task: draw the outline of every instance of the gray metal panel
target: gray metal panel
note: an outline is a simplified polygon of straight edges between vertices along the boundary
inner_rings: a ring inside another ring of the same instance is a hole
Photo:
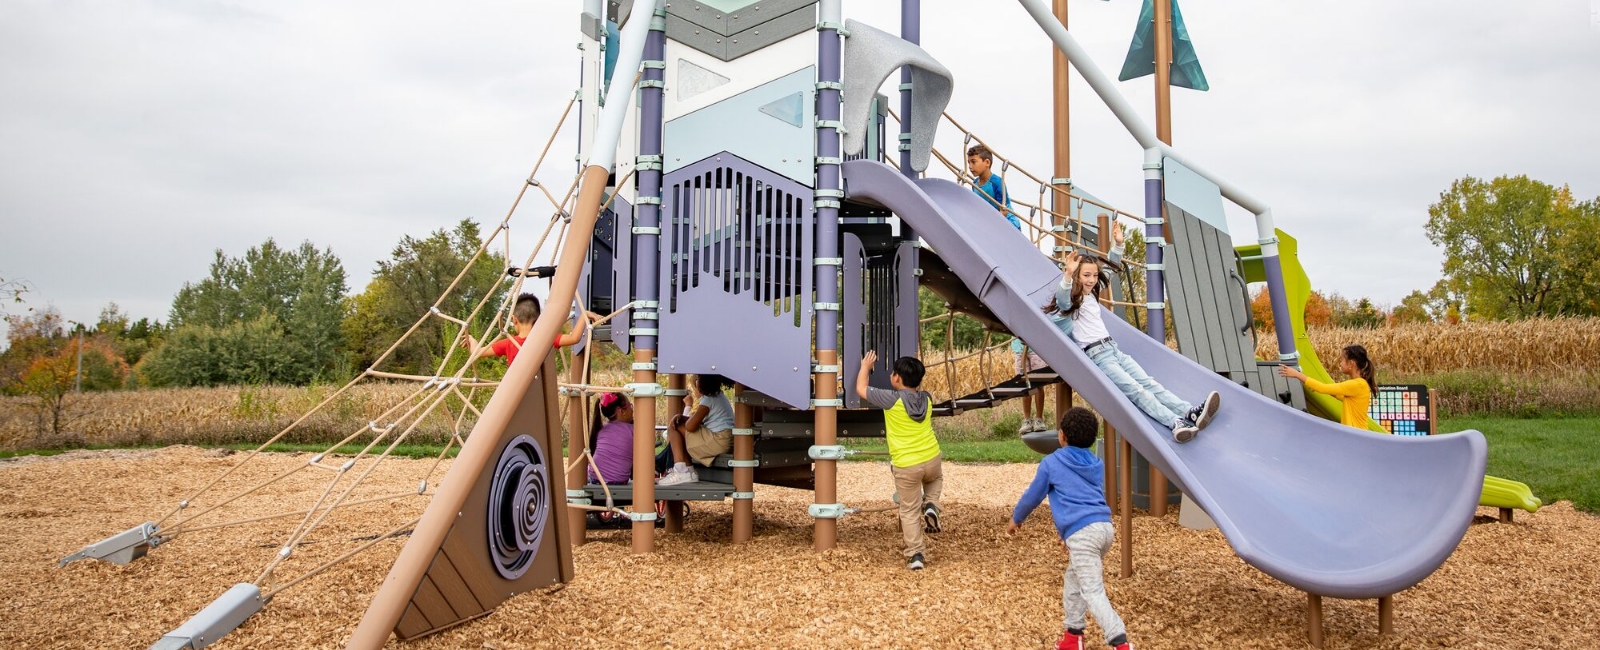
[[[725,52],[725,60],[733,60],[777,43],[793,36],[815,29],[818,22],[815,5],[795,10],[752,28],[747,28],[728,37]]]
[[[613,280],[613,310],[617,309],[633,300],[633,289],[637,262],[634,256],[634,238],[632,231],[634,220],[634,207],[619,195],[613,199],[611,210],[615,217],[612,221],[615,227],[616,257],[612,266]],[[627,351],[631,349],[631,338],[628,333],[631,326],[631,312],[623,312],[609,322],[612,342],[620,349]]]
[[[1222,331],[1222,311],[1226,310],[1227,296],[1221,291],[1226,285],[1226,267],[1222,267],[1222,258],[1216,252],[1216,229],[1207,226],[1195,216],[1184,212],[1184,224],[1189,227],[1189,237],[1193,241],[1188,250],[1195,255],[1195,281],[1200,289],[1200,313],[1205,317],[1206,339],[1211,342],[1211,370],[1226,371],[1244,371],[1245,367],[1238,357],[1238,331]],[[1230,252],[1227,258],[1231,262],[1234,257]]]
[[[843,244],[842,249],[844,262],[841,268],[841,286],[843,295],[841,371],[837,374],[844,386],[843,394],[846,408],[861,408],[861,400],[854,390],[854,384],[864,352],[867,313],[866,294],[863,284],[865,277],[865,252],[859,237],[847,232],[842,234]]]
[[[1219,324],[1219,334],[1223,339],[1228,352],[1226,359],[1228,371],[1245,375],[1251,374],[1255,363],[1255,343],[1251,317],[1231,238],[1227,233],[1212,227],[1203,220],[1196,220],[1206,242],[1207,259],[1206,266],[1215,298],[1211,312]]]
[[[752,0],[736,8],[726,2],[710,4],[696,0],[674,0],[666,5],[668,17],[676,17],[722,35],[729,35],[763,26],[767,23],[802,8],[815,6],[818,0]]]
[[[808,408],[811,396],[811,355],[813,304],[813,238],[812,195],[810,189],[726,152],[667,174],[663,196],[659,373],[717,373],[796,408]]]
[[[912,114],[899,116],[910,125],[910,160],[912,169],[919,172],[926,169],[930,161],[933,142],[943,111],[953,93],[953,77],[948,69],[915,44],[854,20],[846,20],[846,27],[852,34],[845,42],[843,81],[845,86],[841,119],[844,125],[843,151],[847,154],[860,153],[865,149],[869,108],[877,91],[890,74],[904,67],[912,69]]]
[[[1169,206],[1166,212],[1173,240],[1166,250],[1164,261],[1168,266],[1165,274],[1167,288],[1171,293],[1167,298],[1180,350],[1184,355],[1208,367],[1215,369],[1211,342],[1207,335],[1203,310],[1203,299],[1196,276],[1202,271],[1197,264],[1193,238],[1188,236],[1188,224],[1181,210]]]
[[[588,13],[583,13],[580,19],[580,30],[584,36],[597,41],[604,39],[604,33],[600,19],[593,15]]]
[[[899,341],[899,356],[919,356],[920,342],[919,263],[920,250],[918,242],[903,242],[898,245],[895,260],[896,281],[898,282],[894,315]]]
[[[782,174],[808,188],[814,181],[814,136],[815,104],[813,100],[816,66],[809,66],[727,99],[668,121],[664,130],[664,171],[668,174],[723,152],[729,152],[759,166]],[[798,127],[761,111],[762,107],[798,93],[802,95],[803,121]]]
[[[1223,405],[1207,430],[1189,444],[1175,444],[1168,429],[1141,413],[1038,308],[1060,271],[1024,239],[998,229],[973,227],[994,211],[966,188],[936,178],[912,182],[888,165],[864,160],[844,163],[843,170],[851,196],[880,203],[901,215],[1013,332],[1018,333],[1132,444],[1211,516],[1242,560],[1291,586],[1314,594],[1342,598],[1367,598],[1394,594],[1422,581],[1447,559],[1466,533],[1481,491],[1487,448],[1483,435],[1473,430],[1446,436],[1398,437],[1356,430],[1286,407],[1219,376],[1115,319],[1104,322],[1121,349],[1177,395],[1197,398],[1212,390],[1220,392]]]
[[[1163,162],[1163,197],[1165,201],[1174,205],[1225,233],[1229,232],[1220,188],[1171,157],[1164,157]]]

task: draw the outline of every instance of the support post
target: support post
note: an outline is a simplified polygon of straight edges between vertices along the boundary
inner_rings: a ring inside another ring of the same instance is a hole
[[[1069,62],[1059,49],[1052,47],[1052,102],[1054,174],[1051,183],[1053,187],[1059,179],[1064,182],[1067,191],[1071,189],[1070,155]],[[1055,414],[1058,421],[1072,405],[1072,389],[1063,376],[1055,391]],[[1050,198],[1053,214],[1050,219],[1053,226],[1064,226],[1067,221],[1059,215],[1070,214],[1070,199],[1064,206],[1059,192],[1052,191]],[[1068,0],[1054,0],[1053,11],[1062,26],[1066,28],[1068,21]],[[1107,460],[1111,457],[1111,447],[1106,447]],[[1106,493],[1111,494],[1112,488],[1108,481]],[[1108,463],[1108,478],[1110,468]]]
[[[902,66],[900,76],[900,128],[898,141],[899,161],[899,168],[903,174],[909,178],[915,179],[920,175],[912,168],[909,136],[911,132],[910,119],[912,108],[912,70],[910,66]],[[920,44],[920,8],[921,0],[901,0],[901,39],[913,44]]]
[[[640,554],[653,552],[655,532],[655,446],[656,405],[654,396],[634,397],[633,501],[632,551]],[[657,198],[656,202],[639,201],[635,209],[634,251],[635,255],[636,299],[653,303],[659,299],[659,238],[659,234],[662,174],[660,169],[650,169],[636,173],[638,196]],[[639,155],[661,156],[662,150],[663,89],[659,82],[664,81],[664,67],[647,66],[642,69],[642,79],[659,83],[641,85],[639,111]],[[633,382],[654,384],[657,380],[654,368],[659,341],[652,331],[633,337],[634,359]],[[658,3],[650,20],[643,60],[658,63],[664,59],[665,43],[665,11]]]
[[[842,189],[839,161],[841,154],[840,133],[836,127],[822,124],[837,124],[841,114],[840,93],[836,86],[841,80],[842,46],[838,27],[842,22],[842,0],[823,0],[819,3],[818,56],[818,82],[833,82],[835,88],[822,88],[817,92],[816,189],[821,191]],[[815,369],[815,445],[826,446],[837,444],[839,311],[828,309],[814,309],[814,330],[817,365]],[[814,258],[835,258],[840,256],[838,203],[819,203],[816,212]],[[830,506],[837,503],[837,460],[818,459],[814,463],[814,504]],[[840,304],[839,266],[813,264],[817,302],[825,304]],[[837,540],[837,520],[829,517],[814,517],[814,549],[824,551],[834,548]],[[903,158],[903,169],[909,169],[909,160]]]
[[[1172,145],[1171,128],[1171,94],[1170,71],[1173,57],[1172,26],[1172,0],[1163,0],[1154,3],[1154,15],[1155,57],[1154,66],[1157,138],[1168,145]]]
[[[1322,599],[1319,595],[1307,593],[1307,607],[1306,611],[1308,639],[1310,645],[1316,648],[1324,648]]]
[[[1386,636],[1391,634],[1393,630],[1393,594],[1381,597],[1378,600],[1379,632],[1381,636]]]
[[[674,416],[683,412],[685,404],[684,396],[681,392],[686,388],[686,377],[682,374],[669,374],[667,379],[669,392],[666,401],[666,410],[669,421]],[[668,501],[665,510],[664,532],[671,534],[682,532],[684,516],[683,501]],[[652,430],[652,441],[654,435]]]
[[[569,467],[566,473],[565,481],[569,502],[577,492],[582,491],[587,481],[588,463],[582,459],[588,445],[588,437],[582,426],[587,399],[582,393],[568,397],[567,422],[567,463]],[[568,518],[569,526],[569,540],[574,548],[586,543],[587,511],[576,508],[563,508]],[[589,355],[587,346],[582,354],[574,354],[568,372],[568,381],[573,384],[583,383],[582,369],[587,365]]]
[[[732,542],[737,543],[749,542],[753,535],[753,480],[754,468],[741,466],[732,469],[734,489]],[[742,385],[734,385],[734,422],[733,457],[740,461],[754,461],[753,409],[743,400],[747,389]]]
[[[1133,576],[1132,546],[1133,526],[1131,489],[1131,445],[1124,439],[1120,441],[1117,455],[1119,466],[1118,477],[1119,491],[1118,504],[1121,509],[1122,531],[1120,542],[1121,560],[1121,577],[1126,578]]]
[[[1108,508],[1113,512],[1118,512],[1118,481],[1117,460],[1120,456],[1118,452],[1119,448],[1118,435],[1114,426],[1107,422],[1103,422],[1102,448],[1104,457],[1104,486],[1105,498]]]
[[[1514,511],[1512,508],[1502,507],[1499,510],[1499,523],[1513,523],[1514,517]]]

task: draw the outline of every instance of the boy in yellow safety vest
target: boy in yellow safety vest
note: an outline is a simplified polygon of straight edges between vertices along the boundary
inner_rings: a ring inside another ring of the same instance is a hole
[[[925,366],[915,357],[901,357],[894,362],[890,377],[891,391],[869,386],[871,370],[878,358],[875,352],[869,351],[862,360],[855,387],[860,398],[885,411],[886,436],[905,546],[903,551],[909,570],[922,570],[926,563],[925,533],[940,532],[940,509],[938,505],[943,485],[941,452],[932,427],[932,399],[930,394],[918,389],[925,373]]]

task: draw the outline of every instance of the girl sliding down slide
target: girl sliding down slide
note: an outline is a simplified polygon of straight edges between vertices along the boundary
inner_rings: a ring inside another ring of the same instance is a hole
[[[1044,306],[1045,313],[1058,313],[1057,327],[1067,334],[1129,399],[1152,419],[1172,428],[1174,440],[1179,443],[1189,442],[1211,421],[1220,405],[1220,395],[1214,391],[1207,396],[1202,406],[1196,407],[1174,395],[1145,373],[1138,363],[1120,350],[1103,323],[1102,309],[1096,297],[1108,284],[1102,273],[1103,264],[1098,257],[1085,257],[1075,250],[1067,256],[1063,277],[1051,302]],[[1112,231],[1113,245],[1110,252],[1111,264],[1119,259],[1124,237],[1123,228],[1118,224]]]

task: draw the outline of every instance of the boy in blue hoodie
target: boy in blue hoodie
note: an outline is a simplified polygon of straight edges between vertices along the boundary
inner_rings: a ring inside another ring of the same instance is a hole
[[[1032,511],[1048,496],[1055,525],[1071,560],[1063,579],[1064,635],[1057,645],[1058,650],[1082,650],[1086,611],[1092,613],[1104,632],[1106,643],[1118,650],[1130,650],[1123,622],[1110,603],[1104,588],[1102,557],[1112,549],[1114,533],[1110,511],[1104,499],[1104,463],[1089,449],[1097,437],[1099,422],[1093,412],[1081,407],[1072,407],[1059,422],[1058,437],[1061,447],[1041,462],[1033,481],[1017,503],[1006,534],[1015,535]]]

